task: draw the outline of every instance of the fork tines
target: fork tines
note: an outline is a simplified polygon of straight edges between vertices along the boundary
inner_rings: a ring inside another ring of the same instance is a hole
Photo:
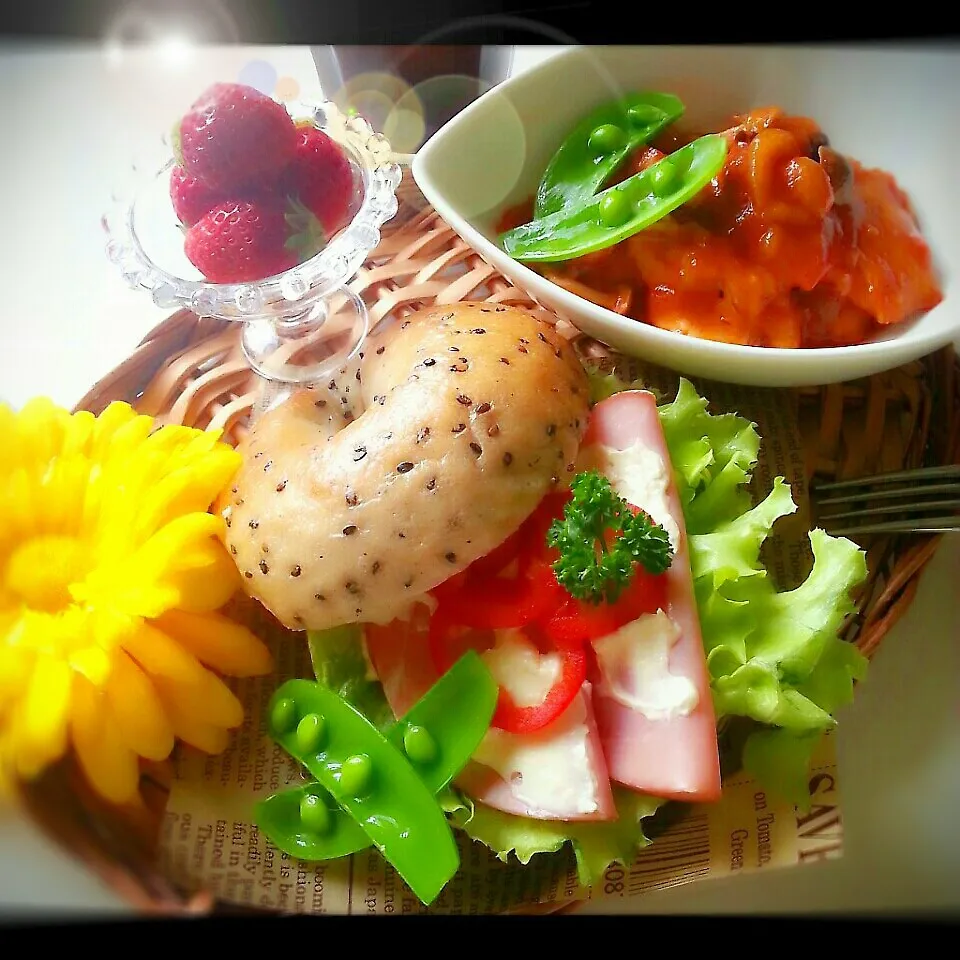
[[[815,484],[812,493],[819,508],[832,507],[836,509],[819,514],[819,522],[832,535],[850,535],[872,533],[943,533],[960,530],[960,464],[888,473],[851,480]]]

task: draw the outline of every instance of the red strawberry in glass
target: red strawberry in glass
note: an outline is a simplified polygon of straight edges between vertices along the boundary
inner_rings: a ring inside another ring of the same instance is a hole
[[[208,281],[219,283],[256,282],[278,274],[302,262],[317,253],[325,243],[324,231],[315,217],[302,207],[291,208],[289,201],[275,194],[267,193],[256,198],[222,202],[204,215],[187,231],[184,248],[186,256]]]
[[[290,115],[281,104],[250,86],[232,83],[214,83],[198,98],[175,128],[173,136],[174,153],[178,164],[189,175],[223,191],[231,192],[247,184],[274,180],[296,155],[298,139],[297,129]]]
[[[288,196],[297,200],[317,218],[326,232],[328,238],[344,227],[352,216],[357,187],[357,181],[353,166],[341,146],[326,134],[311,124],[297,125],[297,138],[294,158],[283,175],[281,188]]]
[[[182,167],[176,166],[171,170],[170,183],[170,195],[175,213],[180,223],[187,227],[191,226],[223,199],[223,191],[187,174]]]

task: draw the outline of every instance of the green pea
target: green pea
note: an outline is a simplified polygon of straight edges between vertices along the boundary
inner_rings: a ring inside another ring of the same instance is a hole
[[[620,148],[627,142],[627,136],[621,127],[609,123],[600,125],[593,130],[588,138],[588,147],[595,155],[600,156]]]
[[[608,226],[618,226],[626,221],[631,215],[629,203],[623,192],[615,192],[604,196],[599,205],[599,216],[601,221]]]
[[[372,762],[368,756],[364,754],[349,756],[344,762],[341,769],[339,784],[343,794],[357,798],[362,798],[369,793],[373,770]]]
[[[543,263],[567,261],[614,245],[667,216],[702,190],[722,170],[729,146],[724,135],[712,134],[701,137],[619,184],[550,216],[527,223],[501,235],[498,240],[505,252],[518,261],[528,263]],[[606,199],[619,193],[634,206],[629,216],[619,223],[606,222],[601,215],[601,207],[620,202]],[[661,169],[665,165],[669,168],[667,174]]]
[[[585,118],[568,134],[551,159],[539,183],[535,199],[534,216],[538,220],[571,208],[594,197],[634,148],[647,142],[684,113],[684,105],[674,95],[652,92],[635,93],[604,103]]]
[[[308,713],[300,721],[297,727],[296,734],[298,749],[305,754],[316,752],[322,745],[325,732],[325,722],[323,717],[316,713]]]
[[[438,750],[436,741],[430,733],[423,726],[409,725],[406,730],[403,739],[404,750],[409,758],[416,763],[423,765],[432,763],[437,757]]]
[[[290,698],[280,698],[275,703],[271,712],[271,723],[273,727],[282,732],[288,732],[293,728],[296,722],[297,709],[295,701]]]
[[[670,162],[669,157],[665,157],[653,167],[654,171],[651,180],[651,184],[653,192],[656,196],[661,197],[665,196],[677,178],[678,171],[674,165]]]
[[[307,794],[301,801],[299,810],[301,823],[305,829],[315,834],[323,836],[329,832],[333,822],[331,813],[322,797],[315,794]]]
[[[663,117],[663,111],[650,103],[645,103],[639,102],[630,105],[627,109],[627,116],[631,125],[638,126],[644,126],[657,123]]]

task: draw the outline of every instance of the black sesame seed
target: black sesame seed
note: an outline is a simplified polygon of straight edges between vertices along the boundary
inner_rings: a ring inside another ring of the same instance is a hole
[[[501,356],[500,361],[500,362],[506,365],[510,365],[510,361],[506,358]]]
[[[359,368],[358,368],[355,375],[355,379],[359,382],[361,379],[361,372]]]
[[[354,462],[358,462],[364,458],[367,454],[366,446],[359,446],[354,449]]]
[[[346,410],[343,415],[345,422],[349,424],[354,420],[354,413],[350,410]]]
[[[413,582],[413,578],[408,578],[404,583],[404,587],[408,589],[411,587]]]
[[[372,574],[378,573],[381,567],[380,561],[374,561],[371,567]]]
[[[546,338],[542,332],[538,332],[537,336],[540,341],[544,343],[548,342]]]
[[[341,404],[342,404],[346,405],[348,401],[346,397],[345,396],[341,396],[340,401],[341,399]]]
[[[492,406],[489,402],[483,402],[477,406],[476,411],[477,415],[481,415],[485,414],[491,410]]]
[[[337,389],[336,388],[336,384],[335,380],[331,380],[328,385],[328,389],[333,390]]]
[[[225,522],[225,524],[228,529],[232,527],[232,522],[231,518],[228,516],[224,518]]]
[[[520,344],[526,345],[530,344],[528,340],[522,337],[521,337],[519,338],[518,339]]]
[[[414,465],[413,462],[405,461],[397,465],[397,472],[403,474],[408,472],[413,469]]]
[[[267,574],[269,572],[269,568],[265,560],[261,559],[258,564],[260,569],[263,574]]]
[[[237,555],[237,549],[235,545],[231,543],[230,550],[231,554],[235,556]]]
[[[322,593],[315,593],[314,595],[315,599],[321,602],[324,602],[326,598],[325,597]]]
[[[490,313],[492,312],[489,308],[481,307],[479,309],[481,313]]]
[[[268,554],[269,552],[269,548],[268,544],[265,543],[261,545],[261,550],[264,554]]]
[[[482,448],[479,444],[475,442],[471,442],[469,445],[471,450],[473,451],[476,456],[480,456],[482,453]]]
[[[429,438],[430,434],[430,428],[425,426],[418,431],[416,439],[416,443],[420,444],[422,442]]]
[[[255,519],[249,520],[248,526],[252,529],[257,529],[260,523]]]
[[[401,324],[400,329],[404,330],[410,326],[410,321],[405,321]]]
[[[359,359],[362,360],[363,360],[364,357],[364,353],[361,351],[359,354]]]
[[[383,354],[385,349],[384,345],[377,348],[376,353],[378,356]]]
[[[436,361],[434,358],[428,358],[423,361],[423,366],[428,367],[435,365]]]
[[[489,437],[493,437],[499,434],[500,428],[498,424],[493,424],[487,429],[487,434]]]
[[[450,368],[450,372],[460,373],[467,372],[469,365],[468,359],[464,357],[460,357]]]
[[[482,335],[486,333],[486,330],[483,328],[474,328],[469,332],[476,335]]]
[[[276,492],[282,492],[285,488],[287,484],[287,480],[282,480],[276,487]]]
[[[356,525],[351,524],[343,527],[342,534],[345,536],[350,536],[357,532],[358,528]]]
[[[450,563],[456,563],[456,554],[451,551],[445,554],[445,559]]]
[[[253,573],[249,571],[245,571],[244,576],[248,579],[252,579],[253,577]]]
[[[469,397],[462,394],[458,394],[456,398],[458,403],[464,406],[468,406],[472,405],[472,401]]]
[[[548,437],[553,437],[556,433],[556,429],[557,429],[555,424],[551,424],[547,426],[546,432]]]
[[[555,357],[559,359],[560,357],[561,359],[561,349],[557,348],[554,353]]]
[[[272,460],[265,462],[263,469],[265,473],[266,472],[272,467]]]
[[[435,476],[427,482],[426,487],[427,490],[434,490],[437,482]]]
[[[513,455],[509,451],[503,454],[503,461],[504,465],[508,466],[512,463],[513,459]]]
[[[457,434],[463,432],[466,428],[466,423],[460,423],[452,428],[452,433]]]
[[[441,321],[443,322],[451,320],[454,318],[454,313],[450,313],[446,314],[441,317]]]
[[[518,347],[518,351],[523,354],[527,354],[528,352],[527,348],[526,347],[522,345]]]
[[[398,531],[398,535],[397,533],[399,539],[405,539],[405,533],[402,531]]]
[[[263,455],[263,451],[259,451],[254,454],[254,459],[258,459],[262,457]]]
[[[569,463],[566,467],[566,472],[571,473],[575,472],[574,471],[575,467],[573,463]]]
[[[352,491],[348,491],[345,496],[345,501],[347,505],[352,507],[357,506],[359,502],[359,498],[357,494]]]
[[[322,399],[315,401],[315,407],[323,409],[322,408],[326,407],[327,403],[326,399]]]
[[[290,572],[290,576],[295,578],[300,576],[302,571],[300,565],[295,565]]]
[[[456,346],[451,346],[448,348],[449,352],[460,352],[460,348]]]
[[[237,486],[233,486],[231,489],[231,491],[233,494],[237,494],[238,492],[238,488]]]

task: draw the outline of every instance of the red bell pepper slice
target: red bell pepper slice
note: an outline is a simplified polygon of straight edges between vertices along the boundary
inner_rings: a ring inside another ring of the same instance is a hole
[[[543,729],[563,714],[581,690],[587,674],[587,653],[581,648],[562,651],[562,668],[561,675],[540,704],[526,707],[518,707],[508,692],[501,687],[496,710],[490,725],[511,733],[528,734]]]

